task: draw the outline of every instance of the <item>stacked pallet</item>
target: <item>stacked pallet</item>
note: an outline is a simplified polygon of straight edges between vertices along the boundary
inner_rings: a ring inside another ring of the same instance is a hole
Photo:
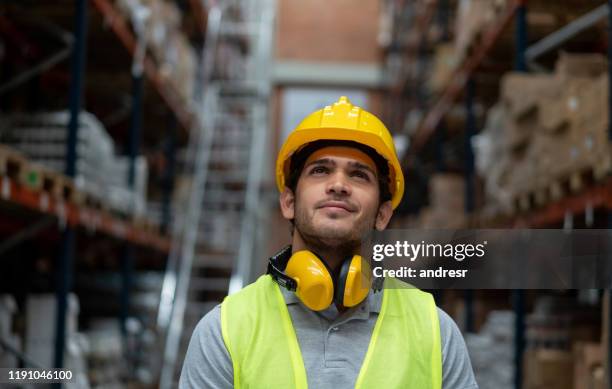
[[[454,45],[450,43],[446,44],[439,44],[435,49],[432,72],[428,82],[429,88],[432,92],[437,94],[441,93],[449,83],[454,72],[460,64],[459,59],[456,54],[456,49]]]
[[[603,179],[612,169],[612,151],[607,135],[608,123],[608,78],[605,72],[607,65],[605,59],[599,55],[576,55],[562,54],[558,62],[555,73],[550,75],[535,75],[519,73],[511,73],[505,76],[502,82],[501,101],[489,113],[486,128],[474,141],[478,171],[485,179],[488,200],[495,204],[499,211],[507,213],[517,209],[524,210],[558,199],[567,192],[580,190],[585,180],[596,181]]]
[[[0,144],[0,177],[3,178],[2,185],[2,198],[7,198],[10,194],[10,187],[5,179],[11,179],[15,182],[33,191],[45,193],[55,201],[62,203],[67,202],[79,204],[86,202],[86,196],[81,192],[76,189],[72,179],[44,165],[31,161],[22,153],[12,148]]]
[[[47,191],[59,200],[72,201],[79,204],[86,202],[91,206],[105,206],[124,215],[143,215],[145,211],[147,179],[147,163],[144,157],[137,157],[135,168],[135,185],[133,190],[128,185],[129,158],[115,156],[113,140],[95,116],[87,112],[81,112],[78,132],[76,169],[74,181],[62,175],[66,168],[67,132],[68,112],[59,112],[31,114],[18,114],[0,118],[0,142],[8,146],[2,148],[2,175],[13,176],[31,189]]]
[[[127,18],[131,20],[134,31],[138,39],[145,42],[158,65],[162,76],[174,85],[182,100],[187,103],[192,100],[195,82],[197,62],[196,56],[194,51],[181,29],[181,12],[173,2],[162,0],[117,0],[118,7]]]

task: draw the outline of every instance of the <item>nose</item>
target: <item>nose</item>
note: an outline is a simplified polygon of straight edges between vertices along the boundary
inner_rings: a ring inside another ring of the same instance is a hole
[[[331,194],[342,195],[347,196],[351,194],[351,188],[347,181],[347,178],[343,172],[339,171],[330,175],[327,187],[326,194]]]

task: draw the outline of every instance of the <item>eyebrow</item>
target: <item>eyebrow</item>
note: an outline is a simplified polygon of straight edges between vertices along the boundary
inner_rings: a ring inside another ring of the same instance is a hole
[[[328,158],[322,158],[310,162],[310,163],[306,164],[305,168],[309,167],[316,164],[323,165],[330,165],[335,167],[337,163],[333,160]],[[366,170],[370,172],[375,176],[373,177],[377,177],[376,172],[369,166],[360,162],[353,161],[349,161],[348,165],[354,168]]]
[[[370,172],[376,177],[376,173],[370,166],[359,162],[354,162],[352,161],[347,164],[352,167],[366,170]]]

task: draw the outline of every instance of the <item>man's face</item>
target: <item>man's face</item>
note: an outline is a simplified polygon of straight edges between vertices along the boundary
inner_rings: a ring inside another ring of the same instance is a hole
[[[320,149],[309,156],[305,163],[297,184],[293,206],[291,214],[282,213],[287,217],[294,220],[296,229],[307,243],[329,247],[337,247],[349,244],[357,245],[365,234],[375,228],[384,229],[391,214],[379,216],[379,189],[376,165],[368,155],[359,150],[349,147],[333,146]],[[385,208],[390,208],[390,204],[385,204]]]

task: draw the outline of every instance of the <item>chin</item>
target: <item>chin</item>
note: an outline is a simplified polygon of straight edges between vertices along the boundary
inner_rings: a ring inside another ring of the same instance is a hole
[[[320,234],[321,238],[326,239],[326,238],[337,239],[341,239],[348,238],[352,235],[352,231],[353,227],[352,223],[337,222],[326,222],[320,223],[314,227]]]

